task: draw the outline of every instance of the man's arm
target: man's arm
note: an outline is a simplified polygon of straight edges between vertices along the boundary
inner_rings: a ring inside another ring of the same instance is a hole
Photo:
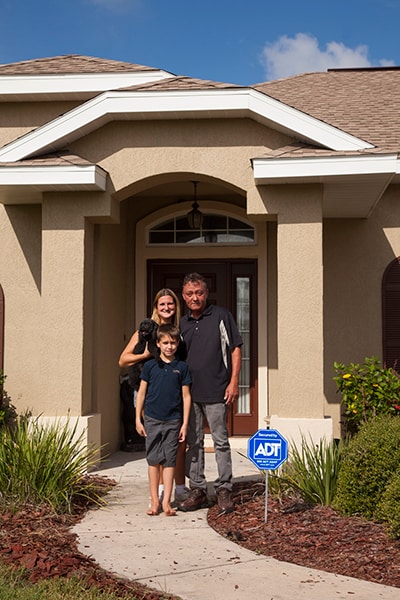
[[[227,405],[232,404],[238,399],[239,395],[239,378],[241,366],[241,362],[242,356],[241,347],[239,346],[233,349],[231,353],[231,359],[232,367],[231,378],[229,383],[226,389],[224,398]]]

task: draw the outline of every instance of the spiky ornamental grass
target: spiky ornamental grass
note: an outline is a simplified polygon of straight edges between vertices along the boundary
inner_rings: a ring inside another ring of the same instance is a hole
[[[48,504],[57,512],[67,512],[71,510],[72,497],[81,496],[102,502],[101,497],[95,493],[94,486],[86,476],[88,468],[94,464],[98,456],[99,448],[86,448],[83,443],[84,432],[78,437],[77,432],[78,421],[72,426],[68,419],[63,423],[59,420],[45,425],[37,419],[29,419],[20,417],[12,429],[6,427],[0,431],[0,501],[15,508],[24,504]]]
[[[314,442],[311,437],[307,439],[302,433],[300,449],[292,443],[288,462],[284,464],[279,473],[273,477],[274,481],[272,485],[276,493],[284,495],[295,493],[305,502],[309,504],[321,504],[327,506],[331,505],[335,496],[338,476],[340,468],[342,452],[345,442],[333,440],[328,441],[324,438],[318,443]]]

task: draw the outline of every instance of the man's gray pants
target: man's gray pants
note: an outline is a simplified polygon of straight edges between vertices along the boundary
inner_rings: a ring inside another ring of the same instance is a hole
[[[231,450],[229,442],[228,431],[226,423],[228,408],[224,403],[212,403],[214,404],[192,402],[187,439],[186,468],[186,474],[190,481],[190,488],[193,489],[199,488],[207,492],[207,484],[205,476],[204,431],[204,416],[208,423],[213,442],[218,473],[218,478],[215,480],[214,485],[216,491],[222,487],[232,491],[232,465]]]

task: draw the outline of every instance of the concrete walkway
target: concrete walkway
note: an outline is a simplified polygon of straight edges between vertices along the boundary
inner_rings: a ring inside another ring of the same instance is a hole
[[[389,587],[298,566],[255,554],[220,536],[207,525],[207,509],[189,513],[178,512],[178,517],[166,518],[163,514],[152,518],[146,515],[149,497],[147,477],[147,465],[143,452],[128,453],[118,452],[105,462],[97,473],[114,479],[119,483],[108,496],[108,506],[89,512],[73,530],[78,536],[79,549],[83,553],[93,557],[100,566],[122,577],[145,584],[154,589],[175,595],[185,600],[326,600],[334,599],[375,600],[400,600],[400,588]],[[246,451],[232,450],[235,479],[258,476],[258,471],[246,457]],[[206,453],[206,477],[211,483],[216,476],[214,453]]]

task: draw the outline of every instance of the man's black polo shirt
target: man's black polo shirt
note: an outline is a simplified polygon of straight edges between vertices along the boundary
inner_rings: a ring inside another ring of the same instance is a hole
[[[242,340],[232,314],[225,308],[213,305],[208,305],[202,315],[197,320],[190,315],[183,316],[180,325],[181,333],[186,346],[187,352],[186,362],[188,363],[192,381],[191,393],[193,402],[215,403],[224,401],[224,394],[231,377],[231,353],[234,348],[242,345]]]

